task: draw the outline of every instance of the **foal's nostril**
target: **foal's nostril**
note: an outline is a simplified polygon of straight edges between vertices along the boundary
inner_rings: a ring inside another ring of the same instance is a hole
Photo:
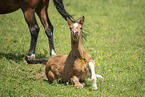
[[[78,31],[74,31],[73,34],[78,34]]]

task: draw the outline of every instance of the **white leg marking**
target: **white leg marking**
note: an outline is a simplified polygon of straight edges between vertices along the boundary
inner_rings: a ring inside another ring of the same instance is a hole
[[[31,54],[31,56],[35,58],[35,54]]]
[[[35,54],[30,54],[32,55],[28,56],[28,58],[33,59],[35,59]]]
[[[96,82],[97,80],[95,72],[94,63],[93,62],[89,62],[89,67],[91,71],[92,77],[91,75],[92,83],[92,89],[98,89],[97,86]]]
[[[96,74],[97,79],[98,78],[100,78],[105,79],[100,75]]]
[[[51,53],[51,57],[55,55],[56,55],[55,51],[52,49]]]

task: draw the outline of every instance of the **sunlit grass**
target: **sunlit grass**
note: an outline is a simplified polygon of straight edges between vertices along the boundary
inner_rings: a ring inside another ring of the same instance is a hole
[[[83,28],[85,32],[89,34],[85,43],[83,43],[85,49],[92,57],[95,62],[95,70],[97,74],[102,74],[105,80],[98,79],[97,85],[99,89],[96,91],[91,91],[91,82],[86,81],[86,86],[82,89],[78,89],[71,85],[59,84],[55,82],[51,84],[45,81],[45,77],[44,70],[45,66],[40,64],[34,65],[25,64],[24,57],[28,53],[30,40],[30,35],[29,30],[26,24],[21,10],[8,14],[0,15],[0,96],[6,97],[9,96],[25,96],[46,96],[53,97],[58,96],[65,97],[63,96],[80,97],[95,97],[97,96],[102,97],[106,96],[117,97],[144,97],[145,87],[144,83],[145,77],[145,24],[145,10],[145,1],[143,0],[82,0],[64,0],[64,2],[66,9],[69,13],[73,14],[75,19],[79,18],[84,15],[85,17],[85,24]],[[48,10],[51,21],[54,27],[54,42],[57,54],[68,54],[70,50],[70,35],[69,28],[65,20],[58,13],[53,5],[52,1],[50,1],[50,5]],[[49,51],[48,40],[45,34],[44,29],[37,16],[38,23],[41,29],[39,35],[36,51],[36,58],[43,58],[41,57],[49,58]]]

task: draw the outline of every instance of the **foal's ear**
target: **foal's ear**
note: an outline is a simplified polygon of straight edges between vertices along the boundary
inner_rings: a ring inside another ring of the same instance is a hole
[[[72,20],[67,17],[66,20],[67,18],[68,25],[70,25],[74,22],[70,21]]]
[[[82,25],[84,24],[85,17],[83,16],[80,21],[79,23]]]

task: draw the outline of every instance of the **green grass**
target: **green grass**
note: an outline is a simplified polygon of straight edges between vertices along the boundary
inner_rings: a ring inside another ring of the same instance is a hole
[[[96,73],[104,76],[104,82],[100,78],[97,83],[99,89],[96,91],[91,91],[91,82],[86,81],[86,86],[82,89],[78,89],[71,85],[59,84],[55,82],[51,84],[44,80],[46,78],[44,72],[45,66],[40,64],[34,65],[25,64],[24,57],[28,53],[30,40],[30,35],[29,30],[26,24],[21,10],[8,14],[0,15],[0,96],[3,97],[14,96],[18,97],[23,96],[25,97],[30,96],[46,96],[53,97],[58,96],[62,97],[67,96],[76,97],[94,97],[99,96],[122,97],[145,97],[145,87],[145,36],[145,0],[64,0],[65,7],[68,12],[75,15],[74,18],[78,18],[84,15],[85,17],[85,24],[83,28],[89,35],[86,42],[83,44],[86,51],[91,54],[93,59],[96,63],[95,68]],[[56,10],[51,0],[48,12],[52,23],[54,27],[54,42],[57,54],[68,54],[70,50],[70,35],[69,28],[66,21],[62,18]],[[41,29],[39,35],[36,51],[36,58],[43,58],[41,57],[49,58],[49,53],[48,40],[46,36],[43,28],[37,16],[38,23]]]

